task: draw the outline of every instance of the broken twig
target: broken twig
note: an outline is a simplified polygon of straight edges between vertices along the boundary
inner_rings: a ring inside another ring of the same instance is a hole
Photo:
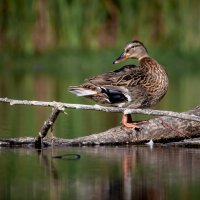
[[[37,148],[41,148],[42,146],[42,140],[47,134],[49,129],[52,128],[53,125],[58,116],[61,111],[61,109],[60,109],[56,107],[56,108],[53,109],[51,114],[48,120],[44,122],[44,123],[41,129],[38,134],[38,135],[35,140],[35,147]]]

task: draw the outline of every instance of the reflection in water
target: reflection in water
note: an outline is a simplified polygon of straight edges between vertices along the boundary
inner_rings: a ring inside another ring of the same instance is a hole
[[[37,152],[41,162],[41,166],[42,166],[45,172],[50,179],[49,178],[50,190],[50,195],[49,195],[51,199],[60,199],[60,195],[62,191],[61,190],[62,188],[60,184],[59,186],[59,178],[57,170],[54,165],[51,158],[50,160],[47,156],[48,155],[43,154],[43,150],[37,150]]]
[[[27,199],[27,194],[34,194],[34,198],[61,199],[113,199],[123,199],[127,200],[134,199],[196,199],[200,194],[200,191],[196,189],[200,187],[200,174],[199,170],[200,162],[200,150],[162,147],[155,147],[151,149],[145,146],[134,147],[103,147],[52,149],[47,149],[42,151],[38,151],[36,156],[34,150],[12,150],[2,149],[0,152],[1,166],[0,181],[0,193],[2,198],[5,197],[5,183],[10,190],[6,194],[13,197],[16,195],[20,199]],[[81,154],[81,160],[52,159],[51,156],[54,155],[62,154],[74,152]],[[7,168],[6,162],[12,162],[13,165]],[[13,166],[17,167],[12,174]],[[11,177],[7,174],[12,173]],[[19,192],[15,195],[16,190]]]

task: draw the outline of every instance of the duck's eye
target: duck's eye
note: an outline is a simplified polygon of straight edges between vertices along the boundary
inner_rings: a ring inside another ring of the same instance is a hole
[[[130,48],[126,49],[127,50],[124,52],[128,53],[132,48],[134,51],[135,47],[136,46],[131,46]]]
[[[125,49],[125,53],[126,53],[130,52],[130,50],[134,50],[136,48],[134,47],[138,47],[136,46],[132,45],[134,46],[130,46]]]
[[[128,53],[130,50],[130,48],[129,48],[125,50],[125,53]]]

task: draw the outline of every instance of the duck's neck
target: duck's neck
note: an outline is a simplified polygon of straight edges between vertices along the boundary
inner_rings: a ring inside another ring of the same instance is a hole
[[[152,58],[148,56],[145,56],[139,59],[139,61],[141,70],[148,72],[158,71],[158,70],[160,67],[160,65]]]
[[[147,54],[144,55],[138,58],[139,63],[141,60],[145,58],[149,58],[149,55]]]

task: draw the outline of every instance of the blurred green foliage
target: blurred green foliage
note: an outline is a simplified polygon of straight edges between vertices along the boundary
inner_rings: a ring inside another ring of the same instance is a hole
[[[83,98],[78,98],[67,91],[68,86],[81,84],[85,78],[106,72],[137,61],[129,60],[116,66],[111,64],[120,54],[125,43],[133,39],[139,39],[146,45],[150,55],[165,67],[169,75],[170,83],[168,94],[157,107],[161,109],[180,111],[187,110],[199,104],[200,98],[197,94],[199,87],[200,62],[199,58],[200,40],[200,23],[199,19],[200,2],[196,0],[153,0],[149,1],[145,0],[72,0],[0,0],[0,96],[18,99],[33,99],[51,101],[57,101],[77,103],[95,103]],[[24,113],[28,108],[6,106],[1,103],[0,108],[0,132],[2,136],[28,135],[38,131],[44,121],[49,116],[49,112],[31,107],[24,118]],[[69,137],[80,136],[90,132],[98,132],[119,124],[121,115],[104,113],[91,113],[86,116],[85,112],[68,111],[69,117],[61,117],[56,126],[56,131],[63,136],[67,130]],[[90,125],[85,126],[89,120]],[[76,121],[80,121],[78,127]]]
[[[77,48],[89,48],[94,49],[112,46],[118,46],[134,38],[142,40],[145,44],[154,46],[169,46],[173,48],[177,47],[185,50],[198,49],[200,46],[200,22],[199,18],[200,8],[200,1],[196,0],[169,0],[167,1],[159,0],[104,0],[29,0],[0,0],[0,51],[26,52],[25,53],[45,52],[53,49],[74,47]]]

